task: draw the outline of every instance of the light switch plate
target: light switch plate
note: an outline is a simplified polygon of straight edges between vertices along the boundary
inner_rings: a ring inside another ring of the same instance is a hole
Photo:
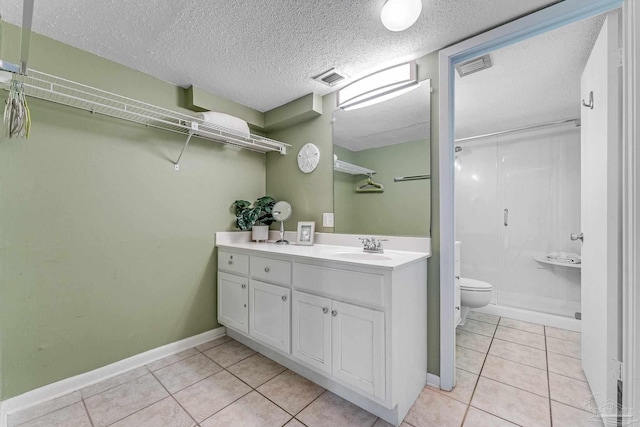
[[[334,213],[323,213],[323,227],[333,228],[334,226]]]

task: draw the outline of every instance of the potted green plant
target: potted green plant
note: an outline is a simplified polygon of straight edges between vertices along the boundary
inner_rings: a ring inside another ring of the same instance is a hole
[[[268,233],[269,227],[275,220],[272,215],[275,199],[269,196],[263,196],[258,199],[252,204],[245,200],[237,200],[232,204],[235,208],[236,218],[236,225],[241,230],[252,230],[252,240],[259,241],[268,239]]]

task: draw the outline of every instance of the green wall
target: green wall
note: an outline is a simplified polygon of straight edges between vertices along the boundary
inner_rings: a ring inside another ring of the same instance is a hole
[[[353,152],[350,156],[351,160],[345,160],[360,166],[377,171],[373,181],[384,185],[384,193],[356,193],[354,187],[365,182],[366,178],[362,175],[351,178],[351,185],[347,185],[346,173],[334,172],[334,204],[336,212],[335,221],[335,232],[340,233],[374,235],[429,236],[430,218],[430,180],[394,182],[394,177],[400,176],[430,174],[429,139],[422,140]],[[344,152],[348,151],[336,146],[334,149],[341,159],[345,157]],[[350,218],[344,218],[349,212],[339,213],[345,210],[350,210]]]
[[[285,230],[296,231],[298,221],[316,221],[316,232],[332,232],[333,228],[322,228],[322,212],[333,212],[333,152],[331,119],[335,103],[335,94],[330,94],[323,97],[322,102],[322,115],[306,122],[284,129],[268,133],[267,137],[290,144],[286,157],[275,153],[267,153],[266,189],[268,194],[279,200],[285,200],[291,203],[293,209],[291,218],[285,223]],[[302,173],[297,166],[297,154],[301,147],[308,142],[314,143],[320,149],[320,161],[315,171],[309,174]],[[275,223],[271,228],[277,228]]]
[[[265,193],[266,159],[263,155],[194,139],[182,159],[180,172],[175,172],[171,161],[177,157],[186,139],[182,136],[45,102],[29,99],[33,121],[31,140],[0,139],[0,346],[2,399],[6,399],[27,391],[217,327],[216,312],[214,232],[234,229],[230,205],[236,198],[255,199]],[[184,90],[114,63],[34,34],[31,40],[31,67],[179,111],[184,104]],[[2,59],[17,60],[18,35],[15,27],[3,24]]]

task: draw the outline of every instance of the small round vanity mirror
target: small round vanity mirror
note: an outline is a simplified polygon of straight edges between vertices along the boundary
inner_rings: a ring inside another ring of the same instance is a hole
[[[277,241],[276,244],[289,244],[289,242],[284,239],[284,221],[288,220],[292,214],[292,210],[291,206],[288,202],[284,201],[278,201],[273,207],[272,214],[274,219],[280,222],[280,240]]]

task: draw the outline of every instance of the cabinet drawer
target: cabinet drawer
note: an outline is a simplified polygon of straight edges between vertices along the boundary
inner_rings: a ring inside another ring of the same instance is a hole
[[[218,256],[218,266],[219,270],[225,271],[238,274],[247,275],[249,272],[249,256],[247,255],[240,254],[223,251],[219,251]]]
[[[250,260],[250,273],[253,278],[272,283],[276,283],[289,286],[291,283],[291,263],[287,261],[283,261],[259,257],[252,256]]]
[[[333,298],[342,299],[383,307],[384,305],[384,277],[380,275],[301,264],[294,264],[294,286],[299,289],[302,289],[317,293],[324,294]]]

